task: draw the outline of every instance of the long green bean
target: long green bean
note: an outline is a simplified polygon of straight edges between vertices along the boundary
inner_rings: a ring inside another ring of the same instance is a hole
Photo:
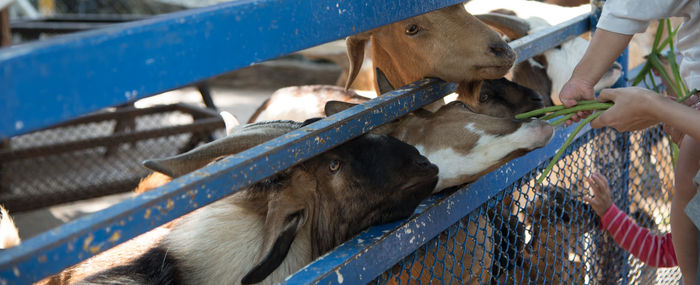
[[[612,103],[599,103],[595,103],[585,104],[581,105],[581,104],[568,108],[563,109],[552,113],[541,118],[541,119],[546,120],[552,119],[560,116],[578,112],[578,111],[601,110],[607,109],[613,105]]]
[[[598,117],[603,112],[596,112],[582,121],[581,122],[567,138],[563,144],[556,153],[540,176],[537,180],[537,184],[541,184],[544,179],[551,171],[554,165],[559,159],[563,154],[566,149],[570,145],[574,138],[586,124]]]

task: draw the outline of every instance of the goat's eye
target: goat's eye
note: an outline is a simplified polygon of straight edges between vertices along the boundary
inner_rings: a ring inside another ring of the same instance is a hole
[[[405,32],[408,35],[415,35],[423,29],[418,25],[414,24],[413,24],[409,26],[408,26]]]
[[[479,101],[482,102],[482,103],[487,101],[489,97],[489,95],[484,93],[483,92],[480,96]]]
[[[340,168],[341,166],[341,162],[338,160],[332,160],[329,165],[329,170],[333,173],[337,172]]]

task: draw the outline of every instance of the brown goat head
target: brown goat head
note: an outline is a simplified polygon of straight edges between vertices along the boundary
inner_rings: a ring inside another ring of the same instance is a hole
[[[350,60],[350,72],[345,88],[349,87],[359,72],[364,56],[364,49],[367,42],[371,42],[372,58],[374,65],[384,71],[393,86],[402,86],[426,77],[435,77],[450,82],[463,83],[503,77],[511,67],[515,59],[515,53],[498,35],[475,17],[467,12],[462,3],[387,25],[373,30],[348,37],[346,41]]]

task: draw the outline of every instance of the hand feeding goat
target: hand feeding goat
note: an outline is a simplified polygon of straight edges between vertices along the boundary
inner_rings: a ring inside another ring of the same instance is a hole
[[[180,281],[187,284],[276,283],[322,254],[369,226],[404,218],[411,214],[420,201],[429,195],[437,181],[437,168],[411,146],[387,136],[369,134],[348,142],[294,167],[183,217],[158,246],[129,264],[111,269],[85,279],[84,284],[103,284],[111,282],[144,284],[151,282]],[[175,157],[147,162],[149,168],[176,177],[205,165],[222,156],[230,155],[299,127],[300,123],[284,122],[271,122],[240,127],[230,136]]]
[[[578,7],[564,7],[532,1],[486,0],[474,0],[465,4],[466,9],[473,13],[489,13],[479,19],[503,33],[511,40],[515,40],[545,28],[555,25],[579,15],[589,12],[591,8],[587,5]],[[512,70],[512,80],[517,83],[526,86],[551,99],[548,104],[560,105],[559,96],[561,89],[571,76],[574,68],[585,52],[588,42],[580,37],[577,37],[566,41],[557,47],[548,50],[541,54],[515,65]],[[621,65],[614,63],[593,89],[597,91],[613,85],[621,75]]]

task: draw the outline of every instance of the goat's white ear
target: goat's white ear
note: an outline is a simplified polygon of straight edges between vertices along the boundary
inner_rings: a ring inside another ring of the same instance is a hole
[[[325,111],[326,116],[330,116],[355,106],[359,104],[350,103],[341,101],[336,101],[332,100],[327,102],[324,108],[324,113]]]
[[[376,79],[378,84],[379,92],[379,94],[384,94],[391,91],[395,90],[395,89],[391,84],[384,73],[377,67],[375,70]]]
[[[349,62],[350,66],[349,67],[348,77],[345,86],[345,90],[348,90],[356,78],[360,71],[364,58],[365,47],[370,38],[369,33],[360,33],[346,38],[346,45]]]
[[[293,176],[292,181],[287,188],[278,193],[269,196],[267,214],[265,221],[263,237],[263,242],[260,253],[254,267],[245,275],[241,281],[242,284],[253,284],[261,282],[271,274],[276,268],[280,266],[286,257],[298,232],[303,226],[307,222],[309,213],[308,206],[312,198],[295,190],[304,189],[315,189],[315,181],[309,174],[301,172],[296,172]]]

